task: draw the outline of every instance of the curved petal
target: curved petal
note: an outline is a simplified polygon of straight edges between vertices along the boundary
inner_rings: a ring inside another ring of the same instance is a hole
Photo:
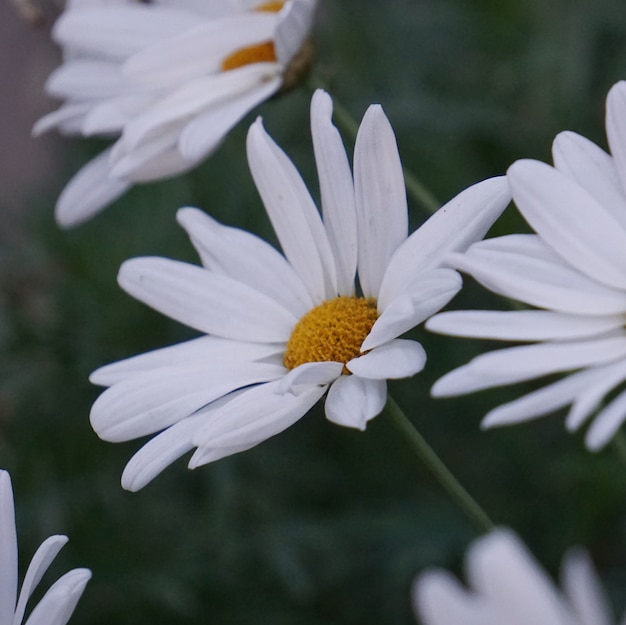
[[[276,379],[282,376],[284,369],[281,365],[258,363],[203,363],[194,362],[162,368],[139,374],[111,387],[102,393],[92,406],[90,417],[91,425],[100,438],[114,442],[129,440],[164,429],[183,419],[213,401],[239,388]]]
[[[82,594],[87,583],[91,577],[91,572],[87,569],[74,569],[61,577],[52,585],[30,615],[25,625],[66,625],[74,610],[79,599]]]
[[[623,391],[597,414],[593,422],[586,433],[585,439],[585,443],[588,449],[592,451],[598,451],[610,441],[622,425],[626,419],[626,391]]]
[[[522,160],[512,164],[507,173],[515,201],[520,211],[531,226],[555,251],[573,267],[601,284],[620,289],[626,289],[626,259],[624,253],[626,246],[626,231],[613,216],[580,185],[561,172],[541,162],[529,160]]]
[[[214,272],[220,273],[260,291],[282,305],[298,318],[314,307],[314,303],[302,282],[291,266],[279,252],[263,240],[243,230],[224,226],[202,211],[192,208],[185,208],[178,211],[177,220],[188,233],[194,246],[198,252],[204,266]]]
[[[118,280],[121,287],[134,297],[162,313],[186,325],[206,333],[237,340],[256,342],[278,342],[287,341],[297,320],[289,311],[263,294],[241,283],[226,277],[186,263],[160,258],[137,258],[125,262],[120,269]]]
[[[284,345],[278,344],[265,344],[234,341],[211,336],[203,336],[196,339],[154,350],[100,367],[90,375],[89,379],[91,383],[102,386],[111,386],[128,378],[142,373],[186,363],[197,362],[200,366],[210,362],[216,362],[228,364],[258,362],[284,352]]]
[[[12,624],[17,597],[17,577],[18,563],[17,540],[15,521],[15,514],[12,487],[9,472],[0,469],[0,555],[0,582],[0,623]]]
[[[280,380],[253,387],[235,398],[216,411],[210,411],[205,422],[191,441],[197,446],[210,448],[237,447],[259,443],[284,430],[300,419],[316,403],[326,390],[326,386],[312,385],[310,389],[297,394],[287,393],[279,394]]]
[[[457,272],[447,269],[438,269],[418,275],[415,279],[410,292],[396,298],[384,309],[361,346],[361,352],[376,348],[408,331],[439,310],[448,303],[461,288],[461,278]]]
[[[622,314],[626,309],[626,293],[600,284],[572,268],[547,247],[541,239],[533,235],[509,235],[475,243],[465,254],[451,254],[446,258],[452,266],[471,275],[487,288],[497,293],[540,307],[566,313],[589,315],[603,315]]]
[[[408,236],[408,218],[406,194],[402,167],[394,133],[380,105],[371,105],[366,112],[357,133],[354,155],[354,177],[357,217],[358,251],[358,271],[360,284],[365,297],[378,297],[384,273],[394,252]]]
[[[505,311],[478,310],[474,311],[455,311],[443,312],[428,319],[425,326],[429,331],[454,336],[503,340],[532,341],[569,339],[590,337],[621,328],[624,324],[623,315],[590,316],[574,315],[549,311]]]
[[[124,193],[130,188],[131,184],[127,181],[116,179],[110,176],[110,159],[111,147],[93,159],[77,172],[65,187],[57,201],[55,212],[56,221],[62,228],[69,228],[77,225],[91,218]]]
[[[315,157],[320,186],[322,209],[324,224],[336,263],[338,295],[353,295],[357,261],[357,229],[354,187],[350,165],[339,133],[331,122],[332,110],[332,100],[326,92],[319,89],[314,93],[311,103],[311,127]]]
[[[418,273],[438,267],[449,252],[464,252],[470,244],[483,238],[491,226],[509,204],[511,197],[509,187],[505,176],[485,180],[465,189],[436,212],[399,247],[389,262],[378,297],[390,301],[402,292],[402,286]]]
[[[374,349],[368,353],[351,360],[345,365],[351,372],[359,377],[374,380],[403,378],[412,376],[422,370],[426,362],[426,353],[421,344],[413,340],[395,339]]]
[[[575,133],[568,131],[558,134],[553,144],[553,155],[555,167],[567,175],[590,193],[622,226],[626,229],[626,199],[613,158],[598,146],[589,140]]]
[[[13,623],[17,625],[22,623],[27,601],[54,559],[62,548],[67,543],[68,537],[61,535],[55,535],[46,539],[40,546],[35,553],[30,563],[23,581],[13,619]]]
[[[279,14],[279,18],[274,37],[275,41],[276,56],[283,67],[287,66],[293,57],[300,49],[311,29],[317,4],[317,0],[289,0]]]
[[[618,81],[610,90],[607,97],[606,110],[606,128],[608,141],[611,151],[616,163],[617,173],[621,182],[622,193],[626,192],[626,174],[624,173],[626,169],[626,124],[624,120],[624,112],[626,109],[626,81]]]
[[[259,118],[251,127],[248,133],[247,148],[249,165],[253,178],[285,255],[306,286],[316,304],[335,295],[337,291],[334,261],[327,235],[316,207],[300,175],[291,161],[266,133]]]
[[[387,399],[387,385],[385,380],[371,380],[362,378],[356,375],[343,375],[331,385],[325,404],[325,412],[327,420],[342,426],[365,430],[368,421],[377,416],[383,409]]]
[[[306,389],[312,385],[328,385],[340,376],[344,367],[343,363],[330,361],[324,362],[312,362],[302,364],[288,372],[281,380],[276,392],[281,393],[285,393],[290,392],[297,395],[302,388]]]

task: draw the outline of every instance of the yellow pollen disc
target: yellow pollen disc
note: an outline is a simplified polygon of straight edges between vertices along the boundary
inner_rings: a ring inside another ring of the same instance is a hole
[[[228,71],[248,65],[261,62],[277,62],[273,40],[249,46],[239,49],[224,58],[221,65],[222,71]]]
[[[326,301],[311,310],[300,319],[292,331],[283,359],[284,367],[291,369],[308,362],[317,362],[332,361],[346,363],[361,354],[360,347],[367,336],[378,317],[375,299],[341,296],[334,299]],[[344,374],[349,372],[344,366]]]
[[[282,8],[285,2],[277,1],[270,2],[266,2],[261,4],[253,9],[256,12],[279,12]]]

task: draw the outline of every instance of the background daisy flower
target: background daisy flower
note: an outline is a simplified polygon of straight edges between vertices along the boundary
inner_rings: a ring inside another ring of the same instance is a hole
[[[424,625],[503,625],[608,625],[615,623],[592,565],[586,553],[579,549],[572,550],[565,556],[562,566],[562,591],[558,589],[515,534],[507,529],[498,529],[474,542],[468,551],[465,564],[469,589],[463,588],[454,577],[445,571],[435,570],[425,572],[417,580],[414,591],[414,606]]]
[[[489,412],[481,423],[485,427],[512,424],[542,416],[570,404],[566,427],[573,432],[595,413],[595,419],[586,432],[586,447],[595,451],[609,442],[626,417],[626,331],[626,157],[626,82],[616,84],[608,94],[606,128],[612,156],[582,136],[569,132],[558,134],[553,145],[554,167],[532,160],[517,161],[507,172],[515,203],[536,234],[503,236],[474,244],[465,254],[450,255],[449,262],[495,292],[542,309],[518,311],[454,311],[435,316],[426,324],[429,330],[447,334],[533,343],[525,346],[509,347],[482,355],[437,380],[432,390],[434,396],[452,396],[566,371],[570,375]]]
[[[248,156],[251,172],[284,254],[247,232],[223,226],[197,209],[182,209],[177,216],[201,257],[203,267],[161,258],[138,258],[122,264],[118,282],[130,294],[164,314],[206,334],[200,338],[103,367],[92,374],[92,382],[109,387],[91,408],[91,424],[103,440],[122,441],[161,432],[132,457],[121,479],[125,488],[138,490],[175,459],[195,447],[189,466],[193,468],[252,447],[295,423],[326,393],[325,416],[337,424],[362,429],[386,404],[386,379],[412,376],[423,368],[427,356],[419,342],[397,338],[444,306],[462,286],[459,274],[440,265],[444,255],[482,237],[510,200],[505,178],[485,180],[461,193],[409,237],[406,198],[401,164],[393,131],[380,106],[371,106],[363,118],[355,144],[354,181],[340,135],[331,123],[332,103],[326,92],[317,91],[311,105],[312,136],[321,189],[322,218],[294,164],[266,133],[259,119],[248,133]]]
[[[0,623],[8,625],[20,625],[23,621],[27,602],[47,569],[68,539],[61,535],[51,536],[42,543],[33,557],[27,571],[18,598],[18,555],[14,505],[10,476],[7,471],[0,470]],[[30,614],[24,625],[66,625],[91,575],[89,569],[74,569],[64,575],[51,586]]]
[[[34,127],[35,135],[55,127],[67,134],[119,137],[115,143],[86,165],[69,182],[57,201],[56,218],[60,226],[71,227],[95,215],[136,183],[158,180],[190,170],[215,149],[234,125],[255,106],[296,81],[295,68],[306,69],[307,41],[317,0],[289,0],[285,2],[235,1],[219,0],[139,3],[129,0],[114,2],[71,2],[53,28],[53,38],[63,49],[65,61],[47,80],[46,92],[65,101],[58,110],[42,118]]]

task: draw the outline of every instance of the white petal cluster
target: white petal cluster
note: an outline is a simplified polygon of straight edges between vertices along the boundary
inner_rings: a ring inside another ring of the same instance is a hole
[[[493,291],[543,310],[445,312],[430,319],[426,328],[446,334],[531,343],[485,353],[441,378],[433,387],[434,396],[456,395],[563,372],[570,375],[490,411],[483,420],[483,427],[511,424],[539,417],[569,405],[566,426],[572,432],[595,414],[585,438],[588,449],[597,450],[610,441],[626,417],[626,250],[626,82],[616,84],[608,94],[606,129],[612,156],[585,138],[569,131],[557,135],[553,145],[554,166],[531,160],[517,161],[507,173],[515,203],[536,234],[502,236],[474,244],[465,254],[450,255],[448,261]]]
[[[0,623],[4,625],[22,625],[27,602],[47,569],[68,539],[60,535],[51,536],[42,543],[33,557],[27,571],[18,596],[18,555],[14,505],[10,476],[6,471],[0,469]],[[65,574],[52,585],[32,611],[24,625],[64,625],[68,622],[83,591],[92,574],[88,569],[75,569]]]
[[[570,550],[562,562],[562,590],[558,589],[515,534],[507,529],[497,529],[472,543],[466,557],[466,573],[469,589],[462,587],[456,579],[446,571],[434,570],[423,573],[416,582],[414,590],[414,605],[423,625],[611,625],[615,623],[592,565],[586,553],[579,549]]]
[[[49,94],[64,101],[59,109],[41,119],[34,127],[35,135],[55,127],[64,133],[118,138],[114,144],[82,168],[67,185],[56,203],[56,218],[61,226],[70,227],[90,218],[124,193],[134,184],[176,175],[191,169],[214,150],[234,125],[249,111],[276,92],[282,85],[284,72],[309,33],[317,0],[287,0],[280,11],[261,11],[262,0],[156,0],[147,4],[129,0],[73,0],[54,26],[53,38],[63,48],[64,62],[49,78],[45,87]],[[236,51],[265,42],[272,42],[276,60],[251,63],[223,72],[222,62]]]
[[[194,340],[138,356],[99,369],[91,375],[92,382],[109,387],[92,407],[91,422],[97,434],[107,441],[123,441],[157,433],[130,461],[121,480],[126,489],[140,489],[179,456],[197,447],[188,465],[192,468],[250,448],[294,424],[326,393],[325,413],[332,422],[364,430],[367,421],[381,412],[386,401],[386,379],[411,376],[423,368],[426,356],[419,342],[397,338],[444,306],[462,286],[459,274],[441,266],[443,256],[481,238],[511,199],[505,178],[489,179],[462,192],[409,237],[406,197],[401,164],[393,131],[380,106],[368,108],[356,138],[353,177],[342,141],[331,121],[332,101],[320,90],[313,97],[311,111],[312,134],[320,184],[322,216],[294,165],[266,133],[259,119],[248,134],[248,158],[252,174],[284,254],[254,235],[221,224],[195,208],[180,209],[177,217],[201,257],[202,267],[163,258],[137,258],[122,264],[118,282],[127,292],[160,312],[207,335]],[[360,348],[361,355],[346,362],[307,362],[288,370],[282,360],[293,329],[304,315],[327,300],[356,295],[376,299],[378,318]],[[357,271],[360,293],[356,293]]]

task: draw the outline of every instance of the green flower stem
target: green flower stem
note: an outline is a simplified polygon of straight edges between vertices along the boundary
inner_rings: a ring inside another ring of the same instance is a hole
[[[429,214],[433,213],[442,205],[437,199],[413,173],[403,166],[403,172],[407,191],[414,201],[418,204]],[[344,106],[333,97],[333,111],[334,117],[338,125],[354,139],[356,139],[359,125]],[[318,88],[325,88],[321,81],[314,78],[309,78],[309,85],[312,91]]]
[[[613,438],[612,443],[614,448],[622,463],[622,464],[626,465],[626,437],[622,431],[618,431]]]
[[[482,532],[491,531],[494,527],[494,523],[481,507],[472,497],[437,455],[394,400],[389,395],[383,413],[389,416],[395,425],[430,472],[452,499],[463,511],[478,530]]]

